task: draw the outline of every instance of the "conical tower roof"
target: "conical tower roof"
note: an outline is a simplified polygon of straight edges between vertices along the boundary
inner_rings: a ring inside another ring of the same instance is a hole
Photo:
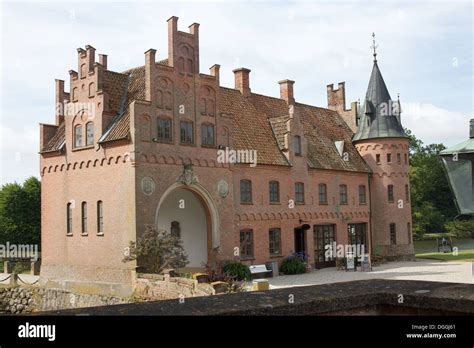
[[[374,63],[363,107],[359,107],[359,117],[358,129],[352,140],[355,141],[373,138],[396,137],[408,137],[404,131],[400,119],[400,105],[398,101],[392,101],[389,93],[375,58]]]

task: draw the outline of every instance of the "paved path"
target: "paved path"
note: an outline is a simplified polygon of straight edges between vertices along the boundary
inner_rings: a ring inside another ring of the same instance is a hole
[[[473,264],[470,262],[442,262],[434,260],[416,260],[418,261],[396,262],[390,262],[374,268],[372,272],[357,272],[337,271],[336,268],[329,268],[318,270],[308,273],[297,275],[280,276],[269,279],[270,289],[298,286],[323,284],[356,280],[373,279],[395,279],[416,280],[465,283],[474,284],[473,269]]]

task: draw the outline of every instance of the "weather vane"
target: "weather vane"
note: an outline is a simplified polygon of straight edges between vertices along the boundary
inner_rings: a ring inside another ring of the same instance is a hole
[[[372,35],[373,39],[373,43],[372,46],[369,47],[373,49],[374,62],[378,61],[376,59],[377,54],[376,51],[376,47],[377,49],[378,45],[376,45],[375,37],[375,34],[373,31]]]

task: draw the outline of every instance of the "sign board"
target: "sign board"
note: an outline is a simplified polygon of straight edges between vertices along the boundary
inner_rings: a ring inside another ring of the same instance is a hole
[[[361,262],[361,271],[366,271],[364,272],[371,271],[370,255],[364,255],[363,260]]]
[[[355,269],[355,259],[352,253],[348,253],[346,257],[346,270],[350,270],[354,271]]]

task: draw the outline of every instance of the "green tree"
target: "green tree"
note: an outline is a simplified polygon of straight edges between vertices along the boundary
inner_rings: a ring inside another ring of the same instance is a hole
[[[407,130],[406,131],[410,138],[410,173],[411,201],[413,216],[413,230],[416,237],[421,237],[422,234],[430,232],[445,232],[445,222],[452,220],[457,214],[457,212],[445,173],[439,158],[439,152],[447,148],[442,144],[436,144],[424,145],[411,131]]]
[[[39,180],[33,176],[24,181],[23,185],[16,183],[9,183],[2,186],[0,190],[0,244],[4,244],[7,242],[18,244],[36,244],[40,245],[41,217],[41,186]]]

